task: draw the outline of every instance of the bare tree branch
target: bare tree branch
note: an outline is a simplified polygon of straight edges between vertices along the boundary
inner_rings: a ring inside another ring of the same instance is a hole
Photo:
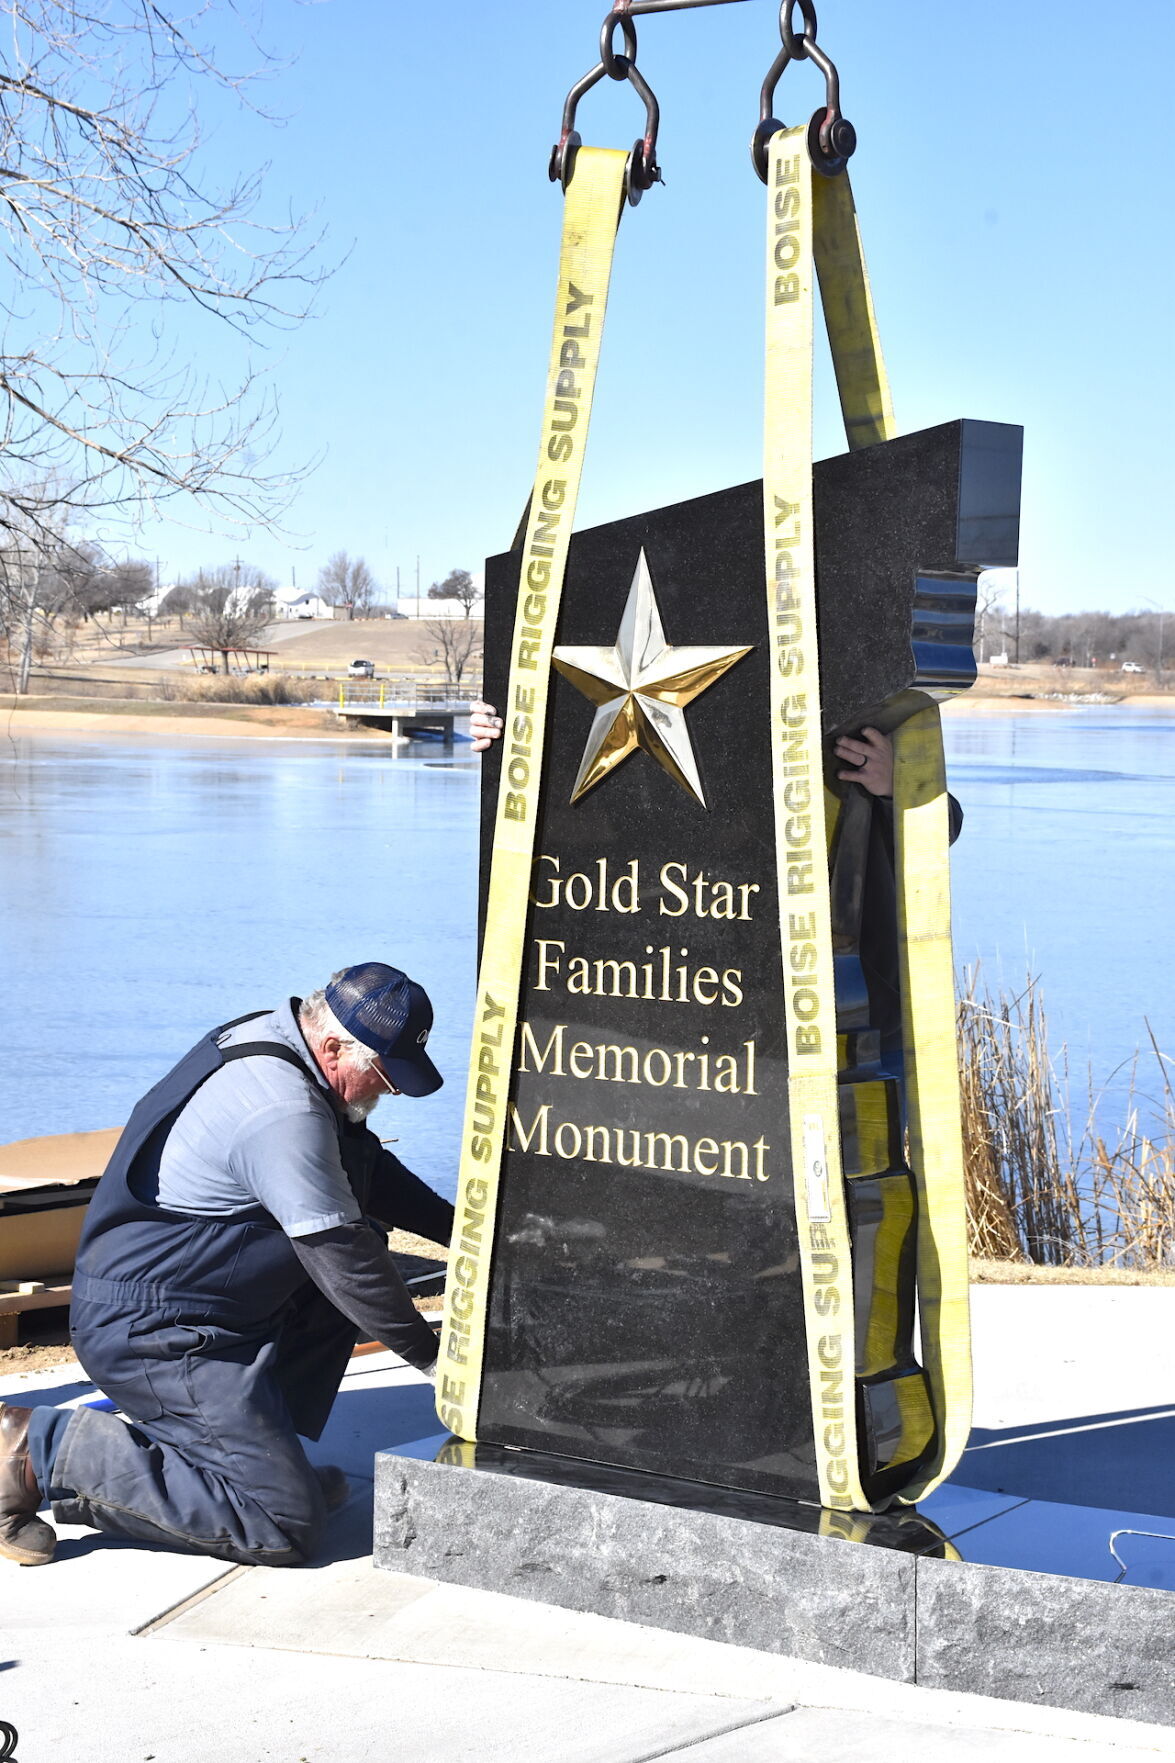
[[[9,510],[3,525],[5,536],[0,546],[0,654],[6,661],[11,689],[22,695],[29,690],[33,661],[45,659],[61,646],[61,627],[90,618],[98,612],[140,605],[151,593],[154,575],[149,564],[136,560],[113,561],[93,541],[72,539],[64,518],[54,527],[41,515],[24,523]],[[52,502],[51,488],[46,489],[45,501]]]
[[[171,497],[192,500],[220,521],[274,520],[300,474],[268,474],[260,464],[275,434],[275,409],[255,370],[245,358],[235,386],[214,393],[197,368],[191,325],[214,317],[243,339],[299,322],[323,274],[303,223],[271,227],[261,213],[264,171],[240,177],[224,191],[204,187],[196,105],[229,101],[250,107],[253,82],[277,66],[250,34],[253,0],[217,5],[201,0],[183,16],[159,0],[108,0],[91,8],[72,0],[0,0],[0,246],[9,272],[0,299],[0,528],[8,503],[24,536],[41,515],[50,529],[63,507],[97,514],[152,513]],[[229,72],[219,55],[219,41],[234,32],[259,69]]]

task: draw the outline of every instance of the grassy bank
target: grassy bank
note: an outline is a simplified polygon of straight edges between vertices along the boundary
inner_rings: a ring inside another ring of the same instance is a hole
[[[975,683],[950,702],[960,710],[972,702],[999,701],[1067,704],[1084,702],[1113,704],[1148,699],[1175,704],[1175,673],[1165,672],[1161,679],[1153,672],[1131,674],[1112,668],[1058,667],[1040,662],[1016,667],[994,667],[989,664],[980,665]]]
[[[306,707],[299,699],[246,696],[220,698],[211,694],[152,699],[105,697],[88,698],[71,694],[51,693],[20,696],[0,693],[0,711],[23,713],[44,712],[85,716],[154,716],[165,720],[192,717],[210,720],[238,719],[251,720],[261,724],[290,720],[306,725],[336,726],[338,720],[328,711]],[[293,708],[299,713],[295,717],[264,715],[274,709],[287,713]],[[245,683],[231,680],[223,683],[231,686]]]
[[[1100,1267],[1048,1267],[1004,1260],[995,1260],[972,1256],[970,1260],[970,1278],[972,1284],[1078,1286],[1102,1287],[1175,1286],[1175,1269],[1143,1269]]]
[[[154,701],[130,698],[85,698],[61,694],[19,697],[0,693],[0,717],[8,734],[30,731],[73,733],[98,737],[136,735],[184,738],[211,736],[349,741],[360,739],[366,742],[392,739],[377,728],[351,726],[329,710],[296,704],[194,700]]]

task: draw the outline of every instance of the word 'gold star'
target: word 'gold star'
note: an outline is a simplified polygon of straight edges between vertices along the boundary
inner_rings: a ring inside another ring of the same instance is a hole
[[[614,647],[560,646],[553,651],[554,664],[565,677],[597,707],[571,797],[575,802],[639,747],[659,762],[674,780],[705,807],[705,799],[683,710],[753,647],[669,646],[666,642],[645,553],[641,550]]]

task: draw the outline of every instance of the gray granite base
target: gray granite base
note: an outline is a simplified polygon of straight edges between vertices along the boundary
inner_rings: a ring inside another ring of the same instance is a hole
[[[375,1566],[908,1682],[1175,1725],[1175,1598],[1169,1593],[935,1558],[602,1491],[383,1452],[376,1457]]]
[[[914,1671],[914,1562],[893,1550],[812,1546],[817,1539],[764,1524],[578,1488],[383,1454],[376,1456],[375,1566],[494,1591],[737,1645],[910,1681]],[[861,1611],[885,1612],[884,1621],[861,1622]],[[835,1555],[838,1571],[827,1572],[827,1554]]]
[[[1170,1592],[971,1563],[919,1559],[916,1570],[916,1681],[929,1686],[1067,1708],[1101,1715],[1175,1725],[1175,1597]]]

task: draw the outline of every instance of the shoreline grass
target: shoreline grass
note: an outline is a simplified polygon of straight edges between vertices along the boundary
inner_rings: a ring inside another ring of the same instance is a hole
[[[1030,974],[1019,993],[987,991],[976,967],[964,973],[958,1006],[961,1099],[971,1254],[981,1260],[1057,1269],[1105,1269],[1137,1274],[1175,1268],[1175,1063],[1158,1048],[1148,1024],[1149,1052],[1157,1078],[1153,1094],[1141,1089],[1138,1051],[1126,1070],[1126,1105],[1121,1123],[1107,1136],[1097,1119],[1104,1095],[1087,1075],[1084,1115],[1074,1117],[1066,1049],[1055,1060],[1049,1051],[1047,1022],[1040,979]]]

